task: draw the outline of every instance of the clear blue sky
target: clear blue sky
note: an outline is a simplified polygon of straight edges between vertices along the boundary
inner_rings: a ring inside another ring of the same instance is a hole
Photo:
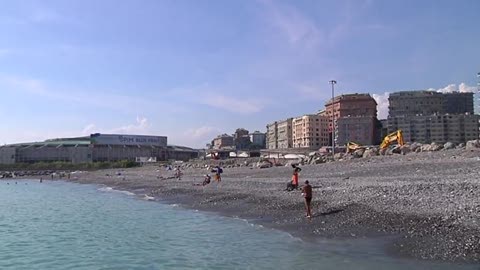
[[[289,117],[318,111],[330,95],[329,80],[336,78],[338,93],[368,92],[375,95],[384,107],[385,92],[462,86],[469,89],[476,84],[476,73],[480,71],[480,0],[452,1],[436,0],[410,1],[369,0],[333,1],[251,1],[107,0],[1,1],[0,16],[0,144],[41,140],[54,137],[83,135],[92,132],[155,134],[169,136],[169,143],[198,147],[204,146],[215,135],[225,132],[232,133],[236,127],[264,131],[267,123]]]

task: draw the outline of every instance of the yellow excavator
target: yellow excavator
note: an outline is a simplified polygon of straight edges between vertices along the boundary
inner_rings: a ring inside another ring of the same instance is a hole
[[[398,130],[394,132],[389,134],[386,136],[385,137],[380,146],[381,151],[382,150],[387,148],[391,143],[396,142],[399,144],[397,145],[404,145],[404,140],[402,130]]]
[[[352,153],[359,149],[365,149],[365,147],[357,143],[353,142],[348,142],[346,145],[346,153]]]

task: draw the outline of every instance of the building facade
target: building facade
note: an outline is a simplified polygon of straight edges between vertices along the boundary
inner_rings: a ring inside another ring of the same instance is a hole
[[[317,149],[328,144],[329,139],[328,138],[328,117],[316,114],[311,114],[292,119],[292,138],[293,148],[306,148]]]
[[[444,108],[444,112],[450,114],[474,114],[474,93],[469,93],[454,92],[450,93],[446,93],[442,95],[444,95],[444,103],[443,101]]]
[[[278,135],[277,138],[277,143],[278,149],[292,148],[293,146],[292,122],[293,118],[289,118],[287,119],[282,121],[278,121],[277,126]]]
[[[228,147],[234,147],[234,137],[227,134],[223,134],[218,136],[213,140],[213,148],[216,149],[220,149]]]
[[[473,93],[463,93],[457,92],[447,93],[443,93],[432,91],[405,91],[401,92],[396,92],[389,95],[389,117],[405,116],[410,115],[430,115],[453,114],[474,114],[474,110]]]
[[[375,145],[378,140],[377,131],[379,131],[377,127],[377,121],[376,117],[370,116],[356,116],[352,117],[342,117],[337,120],[337,130],[338,134],[337,139],[337,145],[344,145],[350,142],[354,142],[363,145]]]
[[[266,148],[266,134],[258,131],[255,131],[248,136],[250,136],[250,140],[253,147],[262,149]]]
[[[238,150],[242,150],[247,149],[250,147],[251,143],[249,133],[249,131],[243,128],[238,128],[233,135],[234,139],[234,144],[236,149]]]
[[[444,98],[442,93],[431,91],[405,91],[399,92],[391,93],[388,98],[389,102],[389,118],[394,117],[411,115],[409,116],[422,115],[429,115],[440,114],[444,112]]]
[[[278,147],[278,126],[277,122],[273,122],[275,123],[268,124],[266,128],[267,128],[266,141],[266,148],[269,149],[277,149]]]
[[[458,92],[444,93],[429,91],[406,91],[389,94],[389,104],[388,131],[393,132],[399,129],[403,130],[404,140],[410,142],[429,143],[433,142],[442,143],[448,142],[457,143],[461,143],[479,138],[479,130],[478,115],[474,115],[474,110],[473,93],[462,93]]]
[[[388,121],[389,129],[394,131],[400,129],[403,131],[404,140],[407,142],[432,143],[432,142],[441,143],[451,142],[457,144],[466,142],[466,141],[478,139],[480,134],[479,129],[480,116],[471,114],[457,114],[455,115],[447,114],[441,115],[433,115],[427,116],[423,115],[411,116],[402,116],[390,118]]]
[[[348,117],[366,117],[366,119],[359,118],[357,119],[365,122],[369,119],[377,117],[377,104],[374,98],[368,94],[363,93],[361,94],[355,93],[357,94],[349,94],[341,95],[329,100],[325,105],[325,110],[318,114],[328,117],[329,125],[328,124],[329,140],[329,146],[332,142],[332,131],[335,127],[336,144],[340,145],[343,144],[346,139],[352,137],[360,137],[364,139],[365,135],[354,135],[353,132],[355,130],[352,118],[348,120],[344,120],[343,128],[339,128],[339,123],[340,119]],[[368,134],[375,134],[376,130],[374,124],[373,126],[369,125],[370,131],[369,129]],[[336,123],[332,123],[332,115],[334,114]],[[342,132],[348,132],[347,134],[342,134]],[[351,127],[352,130],[348,131]]]
[[[127,135],[105,134],[93,134],[87,137],[55,139],[42,142],[14,144],[0,147],[0,163],[6,164],[23,163],[48,162],[65,162],[78,163],[129,160],[134,162],[138,158],[152,158],[158,160],[178,159],[185,160],[198,157],[199,152],[193,149],[184,147],[173,147],[167,145],[167,137],[160,136]]]

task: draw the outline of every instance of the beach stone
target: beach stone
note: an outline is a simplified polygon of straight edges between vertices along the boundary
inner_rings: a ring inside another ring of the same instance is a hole
[[[431,150],[431,145],[429,144],[424,144],[419,148],[421,148],[421,152],[430,152]]]
[[[475,140],[467,141],[466,146],[466,150],[478,150],[476,149],[480,148],[480,140],[476,139],[478,140]]]
[[[362,157],[365,158],[366,158],[374,156],[378,156],[379,154],[379,150],[376,148],[370,148],[365,150]]]
[[[261,169],[266,168],[270,168],[274,165],[271,162],[267,161],[262,161],[257,163],[257,167]]]
[[[430,145],[430,151],[438,151],[443,149],[443,145],[439,144],[435,142],[432,142]]]
[[[398,145],[397,145],[392,148],[388,150],[390,150],[392,154],[401,154],[402,152],[402,146]]]
[[[410,150],[413,152],[417,152],[417,149],[420,148],[421,148],[422,144],[415,142],[410,145]]]
[[[410,145],[404,145],[400,147],[400,153],[404,155],[409,153],[412,152],[411,147]]]
[[[358,149],[354,151],[352,156],[355,158],[359,158],[363,157],[363,155],[365,151],[365,149],[361,148],[362,149]]]
[[[321,164],[326,162],[326,159],[323,157],[315,157],[310,164]]]
[[[448,150],[453,149],[455,148],[455,144],[451,142],[446,142],[443,147],[444,150]]]

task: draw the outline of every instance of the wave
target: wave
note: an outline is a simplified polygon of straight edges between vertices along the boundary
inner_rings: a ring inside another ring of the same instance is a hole
[[[155,197],[149,196],[146,194],[145,193],[144,197],[141,198],[148,201],[152,201],[155,200]]]
[[[102,192],[111,192],[120,193],[130,196],[134,196],[135,194],[131,192],[127,191],[113,189],[112,187],[104,187],[97,189]]]

